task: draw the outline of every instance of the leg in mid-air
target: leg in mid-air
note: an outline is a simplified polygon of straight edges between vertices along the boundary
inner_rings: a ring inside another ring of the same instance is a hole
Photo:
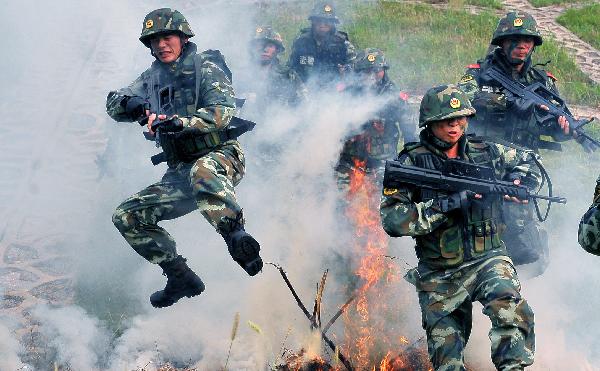
[[[198,295],[204,290],[204,285],[200,278],[188,267],[184,258],[177,254],[175,241],[166,230],[157,225],[162,220],[170,220],[186,214],[192,211],[196,208],[188,185],[185,179],[177,175],[176,170],[169,170],[161,182],[156,183],[130,197],[117,207],[113,215],[113,223],[136,252],[149,261],[159,265],[167,277],[167,284],[164,289],[156,292],[151,296],[151,304],[156,307],[163,307],[172,305],[184,296],[190,297]]]
[[[232,148],[212,152],[196,161],[190,171],[190,181],[197,206],[208,222],[223,236],[232,257],[251,277],[261,271],[263,263],[259,254],[260,248],[259,243],[249,234],[245,231],[243,213],[241,208],[237,202],[234,188],[242,179],[245,168],[243,155],[240,149],[232,146]]]

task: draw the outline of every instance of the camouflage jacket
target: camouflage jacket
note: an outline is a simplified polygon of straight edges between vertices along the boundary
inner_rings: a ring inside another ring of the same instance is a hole
[[[600,256],[600,212],[599,208],[600,204],[600,176],[597,181],[592,204],[591,205],[580,221],[578,232],[578,240],[580,245],[589,253]]]
[[[481,200],[472,200],[465,216],[460,209],[444,213],[439,208],[438,198],[447,196],[440,192],[407,187],[398,189],[384,188],[380,208],[383,229],[392,237],[411,236],[416,240],[416,252],[420,263],[431,269],[442,269],[456,267],[465,262],[507,254],[504,244],[499,238],[503,226],[501,211],[503,202],[501,196],[488,196]],[[496,170],[496,178],[506,180],[520,178],[523,184],[535,189],[541,180],[540,174],[535,171],[534,153],[489,142],[475,141],[465,136],[460,141],[459,155],[461,159],[468,162],[489,166]],[[433,144],[430,131],[426,129],[421,132],[420,143],[407,143],[397,159],[403,164],[440,170],[447,156]]]
[[[188,41],[179,59],[167,65],[157,60],[133,82],[127,87],[109,93],[106,104],[107,112],[115,121],[132,121],[125,111],[125,106],[128,98],[134,96],[150,99],[151,92],[170,85],[172,86],[172,108],[166,115],[177,115],[183,122],[184,130],[178,134],[161,133],[160,141],[171,168],[184,158],[198,157],[221,145],[233,145],[240,151],[238,140],[231,140],[221,143],[216,133],[227,127],[235,110],[235,98],[230,79],[222,69],[209,58],[211,51],[198,54],[195,44]],[[199,143],[203,144],[203,148],[199,148]],[[203,140],[208,138],[210,133],[211,140]]]
[[[573,137],[564,134],[555,120],[549,125],[540,125],[539,120],[536,116],[538,109],[534,107],[520,108],[513,102],[507,100],[502,87],[494,81],[488,81],[482,76],[487,68],[493,65],[499,68],[515,80],[527,86],[535,82],[542,82],[549,89],[558,94],[555,79],[552,75],[538,68],[532,67],[530,58],[525,64],[520,72],[514,70],[507,60],[502,49],[496,48],[481,63],[470,65],[458,85],[462,90],[468,94],[474,107],[477,111],[476,117],[470,120],[469,131],[477,135],[490,137],[494,139],[502,139],[536,151],[540,149],[549,149],[560,150],[560,143],[545,141],[540,136],[550,136],[556,141],[568,140]]]
[[[318,80],[329,82],[330,78],[337,79],[341,76],[340,65],[343,68],[349,66],[356,57],[355,47],[350,42],[346,33],[339,31],[333,32],[321,42],[318,42],[313,35],[311,28],[302,29],[300,36],[293,42],[291,54],[288,61],[288,66],[296,72],[305,83],[311,76],[320,75]]]
[[[392,81],[387,76],[371,90],[367,92],[361,85],[351,86],[346,90],[357,96],[368,94],[386,98],[387,103],[366,123],[360,129],[359,133],[355,133],[346,139],[340,157],[340,166],[352,167],[355,159],[365,163],[366,170],[382,167],[385,160],[394,158],[398,152],[399,136],[401,131],[405,143],[416,140],[415,125],[409,121],[408,112],[407,94],[400,91]]]

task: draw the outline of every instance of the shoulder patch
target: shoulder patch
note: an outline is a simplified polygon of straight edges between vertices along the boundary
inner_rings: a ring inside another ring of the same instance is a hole
[[[475,64],[471,64],[467,66],[467,68],[472,69],[480,69],[481,67],[481,65],[477,63]]]
[[[557,81],[557,78],[551,73],[547,71],[546,70],[546,75],[550,78],[555,81]]]
[[[465,83],[470,81],[474,79],[474,78],[471,74],[467,74],[465,75],[460,79],[460,83]]]
[[[405,92],[401,91],[399,94],[399,98],[404,101],[407,101],[409,97],[409,95]]]

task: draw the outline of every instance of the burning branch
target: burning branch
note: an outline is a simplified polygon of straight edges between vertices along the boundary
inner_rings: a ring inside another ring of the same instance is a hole
[[[340,361],[346,368],[349,371],[354,371],[353,367],[347,359],[339,350],[337,346],[327,336],[319,327],[314,316],[310,314],[306,307],[301,300],[295,290],[282,267],[276,264],[272,263],[267,263],[277,268],[286,284],[291,292],[298,305],[308,319],[311,323],[311,329],[318,329],[322,338],[325,342],[331,349],[331,350],[337,354]],[[324,286],[324,280],[322,280],[323,284]]]

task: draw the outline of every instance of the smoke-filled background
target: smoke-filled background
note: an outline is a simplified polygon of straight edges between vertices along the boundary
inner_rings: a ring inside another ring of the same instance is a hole
[[[310,335],[308,321],[299,310],[275,268],[266,264],[262,274],[251,278],[230,258],[222,239],[197,212],[162,224],[177,239],[179,252],[206,283],[207,289],[199,298],[184,299],[168,309],[156,310],[149,305],[148,295],[165,285],[160,268],[144,261],[126,243],[111,223],[112,210],[125,198],[161,178],[166,165],[152,166],[148,158],[158,150],[142,137],[140,126],[113,122],[104,112],[107,92],[126,85],[153,62],[148,50],[137,40],[144,15],[154,8],[170,6],[181,10],[191,24],[199,50],[220,48],[233,72],[243,71],[258,8],[249,1],[186,1],[167,3],[155,1],[22,1],[3,4],[0,26],[4,51],[0,66],[3,87],[0,91],[1,122],[0,235],[2,246],[32,246],[38,254],[57,253],[69,284],[48,293],[50,304],[37,304],[31,297],[27,311],[5,310],[0,320],[0,370],[50,369],[52,365],[39,366],[39,359],[52,360],[76,370],[109,370],[152,369],[165,362],[213,371],[225,365],[234,315],[240,312],[240,326],[231,351],[229,369],[263,369],[280,361],[283,348],[321,352]],[[295,110],[272,110],[267,117],[255,118],[260,125],[241,139],[248,160],[246,177],[236,191],[247,220],[247,229],[261,242],[264,261],[282,264],[306,305],[312,308],[315,286],[325,268],[332,269],[324,297],[324,316],[327,320],[347,298],[348,272],[355,266],[352,238],[332,172],[344,137],[382,103],[321,95]],[[597,334],[600,328],[596,314],[600,299],[595,295],[600,277],[595,258],[576,245],[576,226],[590,200],[598,167],[573,144],[567,147],[576,154],[552,155],[548,164],[558,193],[570,199],[568,206],[556,206],[547,226],[551,236],[551,265],[543,276],[523,281],[523,293],[535,311],[537,342],[536,370],[600,369]],[[403,303],[400,313],[392,306],[389,313],[381,313],[390,324],[384,331],[416,341],[423,335],[416,295],[408,283],[398,279],[383,299]],[[488,320],[479,313],[482,306],[476,304],[474,329],[466,358],[481,369],[493,368],[489,359]],[[416,262],[410,238],[391,240],[389,252],[401,273]],[[37,278],[24,272],[2,268],[1,289],[12,290]],[[36,359],[24,356],[44,344],[53,351]],[[329,331],[336,340],[343,340],[341,321]],[[33,330],[23,331],[24,322],[44,339],[42,345]]]

